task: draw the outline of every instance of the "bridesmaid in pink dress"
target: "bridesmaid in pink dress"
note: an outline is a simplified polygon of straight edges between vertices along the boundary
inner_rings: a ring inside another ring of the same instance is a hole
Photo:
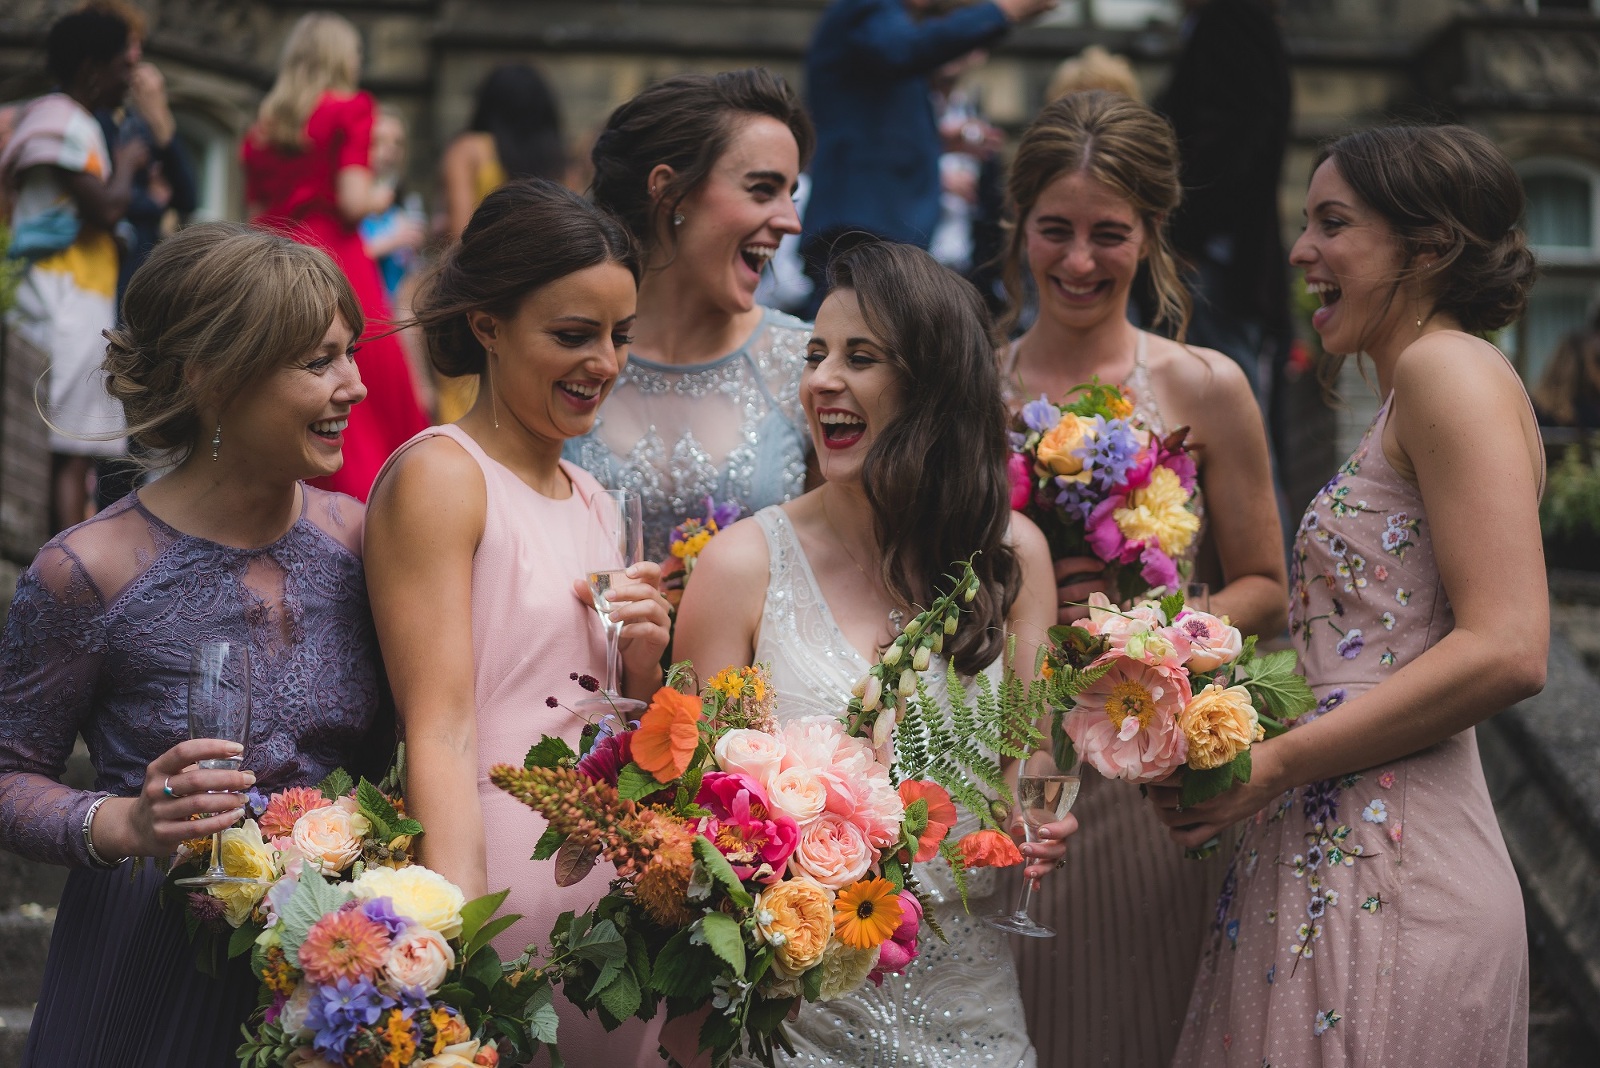
[[[1378,1066],[1499,1068],[1527,1064],[1527,952],[1522,899],[1484,783],[1472,726],[1543,686],[1548,638],[1548,607],[1537,514],[1544,463],[1537,426],[1516,372],[1491,345],[1472,335],[1498,329],[1520,316],[1534,268],[1521,231],[1524,193],[1508,162],[1485,137],[1461,127],[1392,127],[1350,135],[1326,149],[1309,185],[1306,228],[1290,257],[1323,304],[1312,319],[1328,353],[1368,353],[1384,403],[1360,446],[1312,503],[1300,527],[1291,566],[1291,629],[1319,707],[1285,735],[1255,747],[1253,781],[1191,810],[1178,811],[1176,789],[1151,789],[1152,798],[1178,843],[1191,847],[1238,820],[1247,824],[1220,897],[1175,1062],[1179,1066]]]
[[[517,760],[546,733],[577,743],[583,722],[563,707],[585,696],[574,674],[604,675],[604,640],[581,579],[589,497],[601,489],[593,477],[559,458],[564,441],[587,431],[625,360],[639,270],[631,242],[615,220],[554,183],[526,179],[503,187],[484,200],[460,239],[419,294],[417,310],[435,367],[446,376],[480,374],[484,383],[473,408],[458,423],[426,430],[401,447],[378,476],[366,529],[368,582],[379,638],[407,742],[407,797],[413,813],[430,829],[421,844],[421,861],[462,886],[468,897],[510,887],[506,910],[524,918],[494,941],[505,960],[532,944],[542,949],[560,912],[587,909],[604,893],[609,878],[600,870],[571,888],[556,887],[552,861],[529,860],[545,821],[486,781],[491,764]],[[610,591],[622,629],[623,692],[646,700],[663,681],[659,663],[671,624],[654,563],[633,568],[634,581]],[[559,1044],[569,1066],[659,1064],[657,1026],[632,1021],[610,1034],[558,995]]]

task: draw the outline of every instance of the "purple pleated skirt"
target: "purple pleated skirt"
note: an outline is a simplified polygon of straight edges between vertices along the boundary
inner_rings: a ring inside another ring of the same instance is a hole
[[[235,1052],[242,1040],[240,1029],[256,1003],[258,986],[244,958],[226,962],[219,976],[204,975],[197,967],[179,909],[161,907],[157,897],[163,874],[147,861],[133,874],[131,861],[111,870],[74,869],[68,879],[53,929],[46,970],[23,1061],[24,1068],[62,1068],[93,1065],[97,1068],[220,1068],[239,1065]]]

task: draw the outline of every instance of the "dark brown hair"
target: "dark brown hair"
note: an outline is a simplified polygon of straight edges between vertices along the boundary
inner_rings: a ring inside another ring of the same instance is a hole
[[[1361,201],[1386,220],[1400,246],[1404,266],[1388,297],[1391,302],[1405,280],[1426,278],[1433,289],[1434,311],[1452,314],[1468,332],[1494,331],[1519,319],[1536,275],[1536,263],[1520,225],[1526,203],[1522,184],[1508,160],[1488,138],[1464,126],[1401,125],[1377,128],[1346,135],[1323,148],[1312,170],[1330,159]],[[1417,255],[1432,251],[1438,260],[1424,268],[1415,265]]]
[[[608,213],[556,183],[539,177],[513,180],[483,199],[458,240],[420,285],[415,304],[415,322],[423,328],[431,363],[443,376],[454,377],[483,373],[487,353],[470,328],[468,314],[477,310],[504,317],[512,316],[526,295],[572,273],[610,261],[626,267],[637,281],[641,272],[637,248],[625,228]]]
[[[181,459],[210,428],[201,426],[201,408],[219,409],[292,359],[316,350],[337,314],[359,339],[364,325],[361,308],[346,277],[324,252],[278,235],[232,223],[212,222],[188,226],[159,244],[129,282],[123,301],[123,325],[105,333],[108,343],[104,365],[107,391],[124,406],[129,436],[166,459]]]
[[[1102,183],[1127,201],[1143,224],[1146,260],[1157,304],[1152,325],[1169,325],[1182,342],[1191,316],[1191,301],[1179,273],[1179,262],[1164,228],[1182,198],[1177,143],[1170,123],[1145,105],[1117,92],[1094,90],[1068,94],[1047,104],[1025,131],[1010,170],[1007,192],[1012,221],[1002,270],[1012,310],[1006,325],[1009,330],[1022,306],[1026,223],[1044,190],[1061,176],[1081,172]]]
[[[673,215],[683,200],[705,180],[725,151],[740,120],[755,116],[768,116],[785,124],[796,139],[801,170],[807,166],[815,143],[813,127],[798,96],[781,76],[760,67],[713,74],[683,74],[650,86],[612,112],[591,153],[594,175],[590,190],[593,200],[624,221],[648,257],[658,243],[657,220]],[[665,164],[673,169],[674,177],[653,202],[648,187],[648,176],[655,167]]]
[[[900,414],[883,429],[867,453],[861,478],[883,552],[882,575],[887,590],[904,603],[925,603],[954,565],[971,557],[981,588],[972,606],[973,620],[959,628],[945,652],[961,673],[974,676],[1002,653],[1006,618],[1021,589],[1021,567],[1007,540],[1010,521],[1006,416],[988,311],[976,288],[914,246],[873,240],[862,242],[839,254],[829,266],[829,288],[853,290],[868,326],[906,379],[906,390]]]

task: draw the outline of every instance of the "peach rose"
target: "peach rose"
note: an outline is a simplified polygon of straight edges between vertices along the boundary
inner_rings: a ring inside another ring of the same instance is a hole
[[[875,858],[875,851],[860,828],[834,811],[824,813],[801,831],[799,843],[789,862],[793,870],[834,891],[858,880],[867,872]]]
[[[782,741],[765,732],[749,729],[735,729],[727,732],[718,740],[713,750],[718,766],[725,772],[743,774],[768,787],[783,765],[786,750]]]
[[[778,772],[766,782],[769,801],[773,809],[789,816],[802,828],[820,816],[826,807],[828,792],[822,780],[808,768],[796,766]]]
[[[849,739],[844,735],[841,723],[832,716],[815,715],[803,717],[785,724],[782,731],[782,740],[785,746],[785,755],[782,762],[782,768],[801,766],[819,773],[833,764],[836,755]]]
[[[1179,715],[1178,724],[1188,742],[1188,765],[1198,770],[1212,769],[1230,762],[1253,742],[1265,736],[1249,693],[1243,686],[1222,687],[1213,682],[1192,698]]]
[[[1052,474],[1066,477],[1074,481],[1088,481],[1088,473],[1084,471],[1084,460],[1073,453],[1087,443],[1089,421],[1073,413],[1065,413],[1057,425],[1044,433],[1037,445],[1036,454],[1039,463]]]
[[[820,961],[831,939],[834,926],[833,894],[817,883],[804,878],[793,878],[776,883],[757,894],[754,905],[757,938],[774,948],[773,972],[785,979],[798,977]]]
[[[420,988],[429,996],[442,985],[456,958],[453,950],[439,933],[426,927],[413,926],[390,944],[387,957],[381,968],[380,985],[386,992],[395,993],[402,988]]]
[[[1201,673],[1214,670],[1238,658],[1242,650],[1242,636],[1239,630],[1219,618],[1204,612],[1185,610],[1174,623],[1189,641],[1189,657],[1184,666],[1190,671]]]
[[[335,875],[347,870],[360,855],[362,838],[371,830],[366,818],[338,803],[305,813],[296,821],[292,835],[292,844],[301,855],[325,875]]]

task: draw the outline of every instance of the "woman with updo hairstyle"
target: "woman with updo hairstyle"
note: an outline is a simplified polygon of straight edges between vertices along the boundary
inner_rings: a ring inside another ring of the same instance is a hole
[[[1378,128],[1340,138],[1319,155],[1306,198],[1307,224],[1290,257],[1322,304],[1311,320],[1327,353],[1368,357],[1382,404],[1364,439],[1306,511],[1293,548],[1290,631],[1318,705],[1282,736],[1254,745],[1250,781],[1198,806],[1180,810],[1176,785],[1151,788],[1151,797],[1177,844],[1191,847],[1242,821],[1245,828],[1220,898],[1175,1065],[1338,1064],[1497,1068],[1527,1064],[1528,967],[1523,902],[1484,781],[1473,726],[1543,687],[1549,632],[1548,602],[1537,512],[1544,459],[1534,413],[1514,368],[1481,334],[1508,326],[1522,314],[1535,271],[1522,229],[1524,192],[1509,162],[1488,139],[1464,126]]]
[[[679,75],[649,87],[613,112],[593,148],[593,199],[624,222],[643,250],[643,268],[631,360],[591,432],[573,441],[565,454],[609,487],[636,491],[643,497],[646,557],[664,560],[672,528],[690,516],[705,517],[708,497],[743,514],[791,499],[804,490],[811,444],[797,397],[808,324],[755,303],[756,289],[783,236],[801,231],[791,194],[815,144],[813,130],[799,99],[783,78],[761,68],[718,73]]]
[[[563,737],[576,748],[585,722],[569,710],[586,697],[581,676],[606,677],[606,642],[584,578],[589,568],[589,502],[602,488],[586,471],[560,458],[565,442],[588,431],[627,361],[639,266],[634,242],[615,218],[548,179],[519,179],[487,195],[436,269],[422,281],[414,309],[435,368],[445,376],[477,375],[483,384],[469,412],[455,423],[427,429],[397,450],[375,482],[366,539],[373,611],[407,748],[408,809],[426,826],[447,828],[420,841],[420,859],[474,897],[509,887],[506,911],[523,917],[494,940],[503,960],[546,941],[559,914],[591,908],[610,881],[603,872],[566,888],[556,883],[554,860],[530,860],[546,820],[488,782],[490,765],[519,760],[544,735]],[[661,686],[670,619],[656,563],[640,563],[610,590],[611,619],[620,623],[621,692],[645,701]],[[611,1033],[564,998],[557,998],[562,1049],[582,1052],[582,1064],[658,1066],[659,1024],[630,1020]]]
[[[975,287],[916,247],[871,239],[838,255],[829,268],[829,286],[808,345],[801,395],[826,483],[787,504],[768,507],[711,539],[684,596],[674,648],[704,679],[729,666],[768,665],[780,722],[811,716],[838,717],[855,685],[907,621],[948,587],[952,566],[970,558],[981,585],[968,615],[923,676],[930,696],[944,707],[948,664],[969,683],[979,673],[1000,680],[1008,638],[1017,641],[1011,666],[1026,679],[1055,613],[1048,548],[1037,526],[1008,507],[1006,419],[986,306]],[[823,1005],[804,1005],[790,1031],[801,1065],[879,1064],[891,1049],[895,1064],[989,1064],[1031,1068],[1035,1061],[1007,936],[982,922],[1013,888],[990,869],[969,874],[965,904],[943,859],[916,866],[932,924],[920,933],[920,955],[903,972]],[[1052,873],[1077,822],[1070,814],[1022,846],[1032,880]],[[976,819],[964,813],[953,836],[976,829]]]
[[[348,283],[325,253],[225,222],[188,227],[159,245],[129,282],[122,327],[110,332],[105,362],[109,390],[124,405],[130,434],[167,473],[45,545],[18,583],[0,652],[0,845],[34,862],[69,867],[24,1065],[235,1066],[240,1027],[255,1006],[259,986],[243,956],[224,963],[215,977],[197,971],[181,905],[158,902],[165,863],[179,846],[261,813],[256,797],[291,787],[313,787],[336,768],[381,777],[393,747],[361,558],[363,506],[305,483],[339,470],[343,427],[365,391],[350,352],[363,316]],[[198,769],[197,761],[240,755],[233,741],[190,740],[186,709],[191,649],[213,637],[242,643],[250,653],[252,720],[239,771]],[[94,771],[92,788],[63,779],[77,734],[85,737]]]
[[[1002,356],[1012,410],[1044,395],[1054,402],[1093,378],[1123,387],[1133,405],[1134,417],[1159,436],[1187,427],[1196,462],[1204,525],[1190,552],[1195,577],[1209,585],[1209,609],[1249,633],[1270,637],[1282,631],[1288,588],[1264,422],[1247,378],[1234,362],[1217,352],[1182,343],[1191,305],[1165,225],[1182,199],[1177,145],[1168,121],[1120,92],[1073,92],[1047,105],[1023,134],[1007,182],[1014,218],[1003,268],[1014,309],[1022,303],[1025,275],[1037,294],[1038,317]],[[1084,828],[1078,844],[1085,862],[1070,864],[1037,902],[1039,919],[1064,933],[1053,944],[1023,944],[1017,953],[1035,1038],[1045,1063],[1165,1065],[1175,1048],[1201,944],[1227,861],[1219,855],[1201,863],[1182,857],[1131,783],[1109,780],[1087,769],[1076,809]],[[1060,623],[1075,622],[1092,592],[1117,597],[1097,558],[1069,556],[1054,560]],[[1149,273],[1154,326],[1172,333],[1170,338],[1129,322],[1129,294],[1142,265]],[[1151,917],[1144,923],[1126,923],[1129,914]]]

